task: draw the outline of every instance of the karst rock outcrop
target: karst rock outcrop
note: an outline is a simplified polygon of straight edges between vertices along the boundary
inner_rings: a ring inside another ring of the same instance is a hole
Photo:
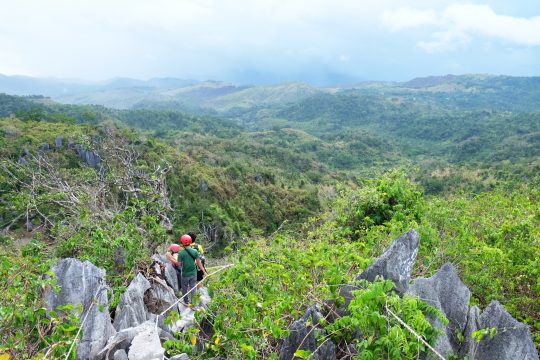
[[[449,263],[444,264],[435,275],[429,278],[420,277],[410,281],[419,246],[419,235],[414,229],[394,241],[373,264],[355,278],[358,280],[366,280],[371,282],[377,279],[393,280],[397,294],[418,297],[441,312],[448,320],[446,327],[438,319],[429,319],[433,325],[442,331],[434,346],[435,350],[444,357],[462,358],[466,356],[470,359],[487,360],[539,360],[529,328],[516,320],[496,301],[491,302],[482,313],[477,306],[469,307],[470,291],[461,281],[454,266]],[[335,346],[331,341],[320,347],[315,340],[314,332],[325,333],[321,327],[313,327],[321,316],[314,307],[310,307],[303,317],[290,326],[291,335],[285,340],[281,348],[279,360],[287,360],[294,359],[294,354],[297,349],[315,352],[313,358],[320,360],[332,360],[336,359]],[[350,284],[341,288],[340,295],[345,299],[345,305],[336,309],[343,314],[347,313],[346,307],[354,297],[352,293],[356,288]],[[484,337],[478,343],[471,336],[476,330],[496,328],[493,336]],[[426,359],[438,358],[432,352],[424,354]],[[460,342],[458,334],[463,336]]]
[[[73,305],[75,310],[82,309],[80,316],[83,336],[78,340],[76,351],[76,359],[94,360],[113,359],[143,360],[164,359],[163,341],[174,339],[174,332],[184,331],[193,326],[195,311],[179,302],[177,297],[178,291],[169,284],[167,279],[177,279],[167,274],[167,263],[157,263],[155,274],[146,276],[139,272],[121,296],[116,309],[112,312],[114,319],[110,317],[109,304],[112,293],[105,280],[105,271],[88,262],[82,262],[76,259],[69,258],[60,260],[51,270],[54,275],[59,291],[49,288],[45,289],[44,298],[47,311],[57,311],[58,306]],[[165,325],[164,318],[173,311],[180,313],[180,320],[169,326]],[[199,307],[205,308],[210,301],[207,290],[202,287],[199,298]],[[187,358],[184,353],[183,358]]]

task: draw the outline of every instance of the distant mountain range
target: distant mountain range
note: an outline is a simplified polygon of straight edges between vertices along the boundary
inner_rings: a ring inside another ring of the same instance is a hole
[[[416,78],[406,82],[362,82],[354,85],[323,88],[297,82],[263,86],[243,85],[219,81],[201,81],[171,78],[155,78],[147,80],[120,78],[98,83],[91,83],[78,80],[68,80],[0,75],[0,92],[15,95],[43,95],[55,101],[68,104],[96,104],[118,109],[169,109],[200,113],[242,111],[249,109],[259,109],[297,103],[323,94],[336,95],[381,96],[399,101],[414,101],[427,104],[445,105],[451,108],[488,108],[513,111],[531,111],[540,107],[540,77],[517,77],[474,74],[470,75],[451,75]]]

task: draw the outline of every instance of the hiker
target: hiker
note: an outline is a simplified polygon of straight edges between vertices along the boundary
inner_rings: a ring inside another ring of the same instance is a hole
[[[205,269],[205,263],[204,250],[201,244],[196,243],[196,236],[194,233],[190,232],[187,234],[191,237],[192,241],[191,247],[199,252],[201,262],[204,269]],[[197,288],[201,288],[204,284],[200,283],[203,279],[204,277],[204,272],[199,268],[197,268],[197,284],[198,282]]]
[[[182,268],[182,292],[183,296],[182,301],[188,305],[192,304],[193,295],[193,291],[190,290],[195,287],[196,281],[196,266],[206,275],[208,275],[201,262],[199,252],[191,247],[192,239],[188,234],[181,236],[180,241],[184,249],[178,253],[178,261]],[[186,296],[189,291],[190,293]]]
[[[169,248],[169,250],[165,255],[166,257],[171,263],[176,272],[178,287],[179,291],[181,289],[182,281],[182,270],[181,265],[178,261],[178,253],[179,253],[181,249],[180,245],[176,244],[172,244]]]

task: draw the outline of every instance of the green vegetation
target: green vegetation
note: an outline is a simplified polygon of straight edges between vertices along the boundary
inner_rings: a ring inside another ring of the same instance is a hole
[[[537,190],[525,187],[509,194],[498,191],[484,193],[474,197],[455,195],[445,198],[424,196],[420,187],[410,182],[401,172],[391,172],[376,180],[365,181],[359,188],[340,187],[327,212],[310,220],[300,234],[281,235],[248,243],[229,259],[236,266],[211,284],[213,300],[206,319],[201,319],[201,323],[210,322],[215,332],[208,345],[210,354],[252,357],[268,357],[277,350],[277,344],[288,335],[287,329],[290,323],[300,317],[310,304],[338,299],[339,285],[349,283],[399,235],[411,228],[417,228],[420,234],[420,246],[415,276],[431,276],[447,261],[457,264],[464,282],[472,292],[472,302],[484,307],[492,300],[500,300],[514,317],[530,325],[537,343],[540,339],[540,318],[538,273],[540,269],[538,199]],[[434,338],[435,332],[424,320],[425,315],[436,316],[434,312],[418,301],[393,295],[387,283],[377,283],[359,292],[349,307],[352,314],[335,322],[327,329],[336,341],[349,337],[358,327],[366,336],[356,345],[377,358],[390,347],[391,358],[413,358],[419,345],[401,325],[392,322],[392,330],[386,331],[387,315],[381,307],[388,302],[391,310],[429,340]],[[190,340],[184,340],[181,351],[191,351]],[[384,323],[384,331],[379,328]]]
[[[174,236],[187,231],[199,232],[214,258],[223,257],[236,265],[209,283],[213,299],[208,312],[197,315],[202,328],[212,328],[204,354],[232,358],[274,358],[290,324],[313,303],[338,302],[339,285],[349,283],[398,236],[414,227],[421,236],[415,276],[430,276],[447,261],[454,263],[472,294],[472,302],[481,306],[498,299],[515,318],[529,325],[540,348],[540,228],[539,157],[540,109],[534,104],[536,79],[473,77],[419,79],[407,84],[366,84],[354,89],[315,90],[295,83],[259,91],[255,88],[226,88],[219,84],[193,86],[183,94],[198,101],[188,102],[172,97],[166,101],[138,101],[135,110],[121,110],[92,105],[60,105],[47,98],[0,95],[0,177],[0,284],[7,290],[0,305],[1,351],[18,358],[42,358],[47,351],[52,358],[66,351],[78,328],[76,316],[45,316],[39,290],[55,283],[40,277],[61,257],[73,256],[105,267],[117,300],[138,269],[148,267],[150,256]],[[350,314],[331,325],[321,324],[336,343],[347,340],[358,329],[365,335],[355,343],[365,357],[412,358],[420,345],[398,322],[387,322],[390,309],[431,343],[437,334],[425,318],[439,315],[417,299],[396,297],[389,283],[377,282],[362,289],[349,307]],[[170,354],[190,352],[202,334],[197,328],[165,344]],[[99,165],[89,166],[80,152],[99,154]]]

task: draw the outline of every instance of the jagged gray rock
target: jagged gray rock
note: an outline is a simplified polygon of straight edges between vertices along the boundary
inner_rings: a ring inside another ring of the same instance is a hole
[[[467,322],[467,316],[469,311],[468,306],[470,298],[470,291],[461,281],[454,266],[449,263],[445,263],[435,275],[430,278],[418,278],[413,281],[407,292],[409,295],[417,297],[441,311],[449,321],[448,325],[444,327],[441,322],[435,319],[431,319],[432,324],[439,329],[445,330],[445,334],[440,336],[434,348],[445,357],[459,352],[461,345],[456,336],[456,330],[463,335]]]
[[[170,287],[172,287],[177,295],[180,290],[177,278],[176,271],[170,262],[166,258],[166,257],[159,254],[154,254],[152,257],[153,260],[161,264],[165,265],[165,273],[164,275],[165,279]]]
[[[113,324],[115,329],[118,331],[124,329],[137,326],[143,323],[147,320],[147,311],[144,302],[144,294],[151,286],[148,280],[139,272],[134,280],[132,280],[125,293],[121,295],[119,303],[117,307],[115,319]]]
[[[395,284],[396,290],[400,293],[404,293],[407,288],[417,256],[419,243],[419,236],[416,230],[412,230],[398,238],[384,251],[382,255],[357,278],[357,280],[362,279],[372,282],[378,277],[389,280],[392,280]]]
[[[142,329],[138,327],[132,327],[130,328],[124,329],[118,332],[113,336],[109,338],[105,346],[97,355],[97,359],[103,360],[104,359],[109,360],[111,355],[115,353],[116,351],[121,350],[127,351],[133,339]]]
[[[480,360],[505,360],[516,359],[535,360],[539,359],[528,327],[511,317],[498,302],[492,302],[481,315],[478,307],[474,306],[469,309],[470,291],[461,281],[454,266],[450,263],[444,264],[432,278],[417,278],[408,286],[413,267],[418,251],[418,233],[413,230],[395,240],[375,262],[356,278],[357,281],[363,279],[372,282],[378,277],[392,280],[396,285],[397,292],[401,295],[406,294],[417,297],[441,311],[449,321],[446,327],[439,319],[428,319],[437,328],[443,330],[434,347],[437,352],[445,357],[456,356]],[[307,335],[309,331],[306,325],[307,318],[314,316],[312,323],[316,323],[319,316],[315,309],[310,308],[302,318],[290,326],[291,335],[283,344],[279,356],[279,360],[292,359],[297,348],[313,351],[314,337]],[[479,344],[472,339],[472,334],[479,329],[489,329],[494,327],[499,329],[493,338],[486,337]],[[345,286],[340,293],[346,300],[346,306],[336,309],[344,314],[352,296],[353,286]],[[335,345],[332,344],[333,349],[324,349],[324,357],[312,357],[312,359],[335,359]],[[423,358],[430,359],[436,358],[433,353],[426,353]],[[464,337],[460,340],[458,334]]]
[[[76,259],[68,258],[60,260],[51,270],[55,275],[56,281],[61,290],[58,294],[49,288],[44,291],[45,306],[48,311],[53,311],[59,306],[63,306],[68,304],[75,305],[82,304],[83,311],[80,317],[82,325],[82,335],[77,348],[76,359],[97,359],[97,355],[109,338],[115,334],[115,330],[112,325],[108,309],[107,287],[105,283],[105,271],[87,261],[83,263]],[[103,312],[100,308],[106,309]]]
[[[372,282],[378,277],[383,279],[392,280],[395,284],[395,289],[399,294],[403,294],[407,288],[418,252],[419,238],[418,234],[415,230],[411,230],[398,238],[389,246],[377,260],[356,278],[356,281],[361,280],[366,280]],[[344,308],[348,306],[353,297],[351,292],[357,288],[347,285],[340,290],[340,294],[345,300]]]
[[[146,292],[145,296],[145,300],[146,308],[152,313],[156,314],[160,314],[174,304],[178,302],[178,298],[176,296],[173,289],[168,286],[164,280],[155,277],[150,279],[151,283],[150,289]],[[171,310],[178,311],[177,307],[172,307],[165,315],[166,317]]]
[[[314,306],[311,306],[301,318],[293,323],[290,327],[290,335],[284,342],[280,351],[279,360],[290,360],[294,358],[294,353],[298,350],[304,350],[312,352],[317,351],[311,355],[310,359],[317,360],[334,360],[336,357],[336,347],[334,343],[329,340],[319,347],[317,340],[316,334],[324,333],[324,330],[317,324],[322,317],[322,316]],[[310,325],[306,324],[309,320]]]
[[[147,321],[139,326],[140,331],[135,336],[132,341],[129,349],[128,356],[128,360],[150,360],[154,359],[159,360],[163,360],[164,351],[160,341],[158,332],[153,322]]]
[[[479,330],[481,325],[480,322],[480,310],[477,306],[473,306],[469,308],[467,319],[467,323],[463,334],[465,341],[461,347],[459,351],[459,356],[462,357],[468,356],[470,360],[471,359],[475,359],[474,355],[477,351],[478,343],[472,339],[472,335],[475,331]]]
[[[125,350],[121,349],[119,350],[118,350],[114,353],[113,360],[128,360],[128,356]]]
[[[101,163],[101,159],[99,155],[95,152],[85,150],[81,145],[77,144],[75,146],[74,144],[74,149],[81,160],[87,165],[92,168],[97,169],[99,168]]]
[[[101,159],[99,155],[95,152],[91,152],[87,151],[86,154],[86,160],[85,160],[87,165],[95,169],[97,169],[99,166],[101,162]]]
[[[509,360],[513,359],[532,360],[538,360],[539,358],[528,327],[514,319],[504,308],[498,301],[492,301],[481,314],[479,318],[479,329],[487,329],[496,328],[497,332],[493,338],[487,336],[482,339],[473,353],[473,358],[479,360]]]

